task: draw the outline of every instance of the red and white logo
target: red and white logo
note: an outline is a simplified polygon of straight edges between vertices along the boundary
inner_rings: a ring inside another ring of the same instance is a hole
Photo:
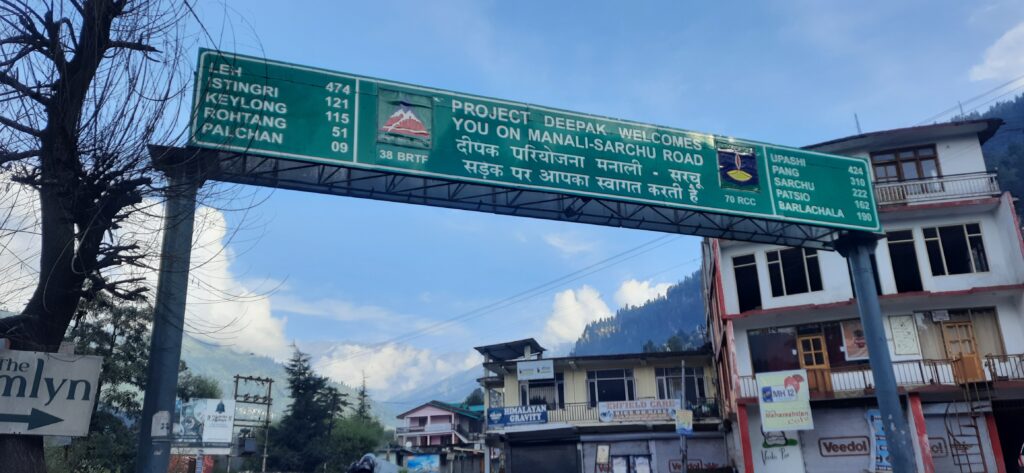
[[[403,105],[397,108],[380,128],[381,133],[382,132],[419,138],[430,138],[430,133],[422,122],[409,107]]]

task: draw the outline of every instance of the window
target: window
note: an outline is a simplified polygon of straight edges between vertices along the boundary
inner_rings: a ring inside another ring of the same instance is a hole
[[[923,229],[924,237],[933,276],[962,274],[977,272],[988,272],[987,258],[979,224],[970,224],[927,228]]]
[[[789,248],[791,249],[771,251],[767,252],[768,265],[772,294],[775,297],[790,295],[822,290],[822,283],[817,251],[812,249]]]
[[[876,182],[881,183],[938,177],[941,175],[938,163],[936,149],[934,145],[916,147],[872,153],[871,158]]]
[[[796,329],[792,327],[780,327],[764,329],[748,330],[747,336],[753,369],[755,373],[800,369],[799,363],[795,355],[796,347]]]
[[[923,289],[912,230],[890,231],[886,235],[893,273],[895,279],[897,292],[900,293],[922,291]]]
[[[656,379],[659,399],[679,399],[682,386],[683,377],[681,368],[656,368]]]
[[[736,284],[736,289],[740,312],[744,312],[749,310],[760,309],[762,305],[759,287],[759,281],[756,264],[755,257],[752,255],[738,256],[733,258],[733,265]]]
[[[685,367],[685,374],[686,398],[690,403],[706,398],[706,389],[704,381],[704,367]]]
[[[521,405],[545,405],[551,410],[564,408],[564,373],[555,373],[555,379],[549,380],[533,380],[520,382],[520,401]]]
[[[635,400],[635,395],[633,373],[633,369],[615,369],[611,370],[587,371],[589,406],[595,407],[600,402]]]

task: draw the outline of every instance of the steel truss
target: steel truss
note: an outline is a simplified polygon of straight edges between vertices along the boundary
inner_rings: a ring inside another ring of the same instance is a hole
[[[259,155],[188,148],[153,147],[154,154],[170,153],[185,161],[207,162],[209,180],[326,194],[543,219],[744,241],[831,250],[840,230],[809,225],[619,201],[606,199],[461,182],[330,164],[304,162]]]

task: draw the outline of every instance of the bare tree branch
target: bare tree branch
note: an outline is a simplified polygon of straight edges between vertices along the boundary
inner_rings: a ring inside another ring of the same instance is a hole
[[[42,131],[23,125],[13,120],[6,117],[0,116],[0,124],[4,125],[24,133],[32,135],[38,137],[42,136]]]

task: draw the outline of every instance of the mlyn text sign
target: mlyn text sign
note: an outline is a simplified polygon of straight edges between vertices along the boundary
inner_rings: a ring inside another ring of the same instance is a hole
[[[97,382],[103,359],[95,356],[81,356],[54,353],[0,350],[0,434],[87,436],[90,419],[96,399]]]
[[[204,49],[200,53],[189,144],[201,147],[505,187],[518,188],[843,229],[880,231],[868,162],[864,159],[823,154],[809,151],[434,89]]]

